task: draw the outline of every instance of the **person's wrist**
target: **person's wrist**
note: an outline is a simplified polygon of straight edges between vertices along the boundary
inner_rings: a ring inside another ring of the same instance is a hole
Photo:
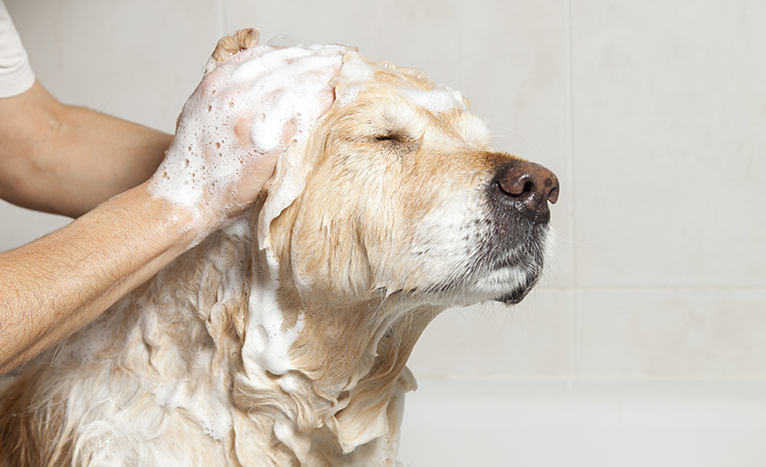
[[[154,249],[159,250],[171,250],[184,251],[197,244],[199,236],[204,238],[209,229],[209,225],[202,219],[185,206],[155,195],[152,190],[149,180],[109,200],[100,206],[104,208],[120,211],[128,210],[122,216],[132,219],[135,224],[138,233],[145,237],[145,241],[156,243]]]

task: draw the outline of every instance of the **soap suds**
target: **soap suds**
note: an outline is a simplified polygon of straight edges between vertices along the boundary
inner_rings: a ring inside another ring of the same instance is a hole
[[[409,88],[404,88],[400,89],[400,95],[413,104],[424,108],[436,114],[450,111],[454,109],[467,110],[461,93],[446,87],[441,86],[427,91]]]
[[[278,281],[277,283],[278,265],[276,260],[270,250],[265,250],[268,265],[268,269],[253,274],[246,329],[247,331],[241,352],[246,372],[249,379],[256,379],[262,376],[264,371],[277,375],[282,375],[293,369],[290,363],[288,353],[289,349],[297,339],[304,325],[303,317],[299,316],[293,328],[283,330],[284,318],[277,301]]]
[[[151,183],[152,194],[184,207],[193,213],[195,221],[212,216],[205,225],[225,225],[230,212],[236,212],[243,207],[237,203],[251,201],[237,199],[237,190],[242,179],[247,176],[258,159],[275,151],[284,152],[292,145],[305,140],[315,122],[326,112],[333,100],[333,89],[328,83],[340,67],[346,48],[339,46],[321,46],[282,48],[258,46],[234,55],[208,74],[186,103],[179,119],[176,135]]]
[[[367,59],[357,52],[352,50],[345,54],[343,66],[338,74],[332,79],[332,85],[337,87],[336,94],[336,105],[344,106],[354,102],[360,93],[364,91],[368,83],[373,80],[376,71],[392,68],[394,69],[401,68],[384,62],[376,63]],[[404,87],[400,86],[396,88],[398,94],[413,105],[423,108],[435,114],[447,112],[456,109],[467,111],[466,101],[461,92],[438,83],[432,83],[435,88],[428,90],[418,89],[414,87]]]

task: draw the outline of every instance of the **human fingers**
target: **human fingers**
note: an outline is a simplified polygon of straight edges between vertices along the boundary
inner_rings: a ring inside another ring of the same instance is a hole
[[[164,161],[153,180],[155,194],[186,206],[205,224],[214,229],[225,223],[253,201],[272,172],[275,161],[290,145],[307,137],[313,124],[325,113],[332,103],[334,94],[328,83],[340,67],[345,48],[331,47],[277,49],[270,47],[257,47],[236,55],[206,76],[187,102],[179,118],[177,133]]]

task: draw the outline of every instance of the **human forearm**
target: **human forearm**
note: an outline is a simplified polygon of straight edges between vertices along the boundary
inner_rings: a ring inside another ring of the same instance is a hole
[[[150,197],[145,185],[141,185],[101,205],[64,228],[21,248],[0,254],[0,317],[0,374],[11,369],[85,325],[129,291],[145,281],[185,250],[198,237],[198,231],[191,227],[189,213],[160,198]]]
[[[161,161],[172,137],[164,133],[88,109],[60,104],[38,82],[23,95],[0,100],[0,116],[4,124],[0,127],[0,138],[3,142],[0,153],[0,197],[20,206],[43,211],[78,217],[112,196],[138,185],[150,177]]]
[[[46,173],[51,183],[40,194],[46,210],[55,210],[62,214],[72,217],[80,216],[104,201],[144,182],[152,175],[163,158],[172,136],[137,124],[98,113],[89,109],[68,106],[66,116],[67,128],[63,131],[65,135],[58,139],[60,146],[51,148],[46,154],[55,154],[51,167]]]

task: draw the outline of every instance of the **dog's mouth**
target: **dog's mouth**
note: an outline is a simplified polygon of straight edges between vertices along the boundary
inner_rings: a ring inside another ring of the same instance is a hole
[[[526,283],[516,288],[511,292],[494,299],[493,301],[501,302],[506,305],[515,305],[521,302],[528,294],[532,289],[539,279],[539,275],[533,278],[531,282]]]
[[[491,241],[492,246],[487,249],[488,253],[483,255],[485,267],[490,271],[487,276],[488,280],[480,280],[479,287],[486,286],[491,295],[488,299],[510,305],[515,305],[523,300],[537,283],[542,273],[548,251],[549,233],[547,226],[536,226],[526,231],[522,241],[517,241],[515,249],[509,246],[507,238],[497,244],[497,240]]]
[[[516,305],[525,298],[541,277],[547,249],[547,229],[533,236],[537,240],[523,246],[513,249],[496,249],[484,247],[479,249],[468,263],[468,267],[453,275],[451,280],[420,290],[432,295],[444,297],[454,305],[462,304],[466,305],[483,301],[497,301],[509,305]]]
[[[509,305],[513,305],[517,304],[523,300],[537,283],[540,277],[542,268],[542,263],[539,264],[527,265],[527,267],[517,266],[497,273],[495,283],[490,286],[488,292],[489,300],[500,302]]]

